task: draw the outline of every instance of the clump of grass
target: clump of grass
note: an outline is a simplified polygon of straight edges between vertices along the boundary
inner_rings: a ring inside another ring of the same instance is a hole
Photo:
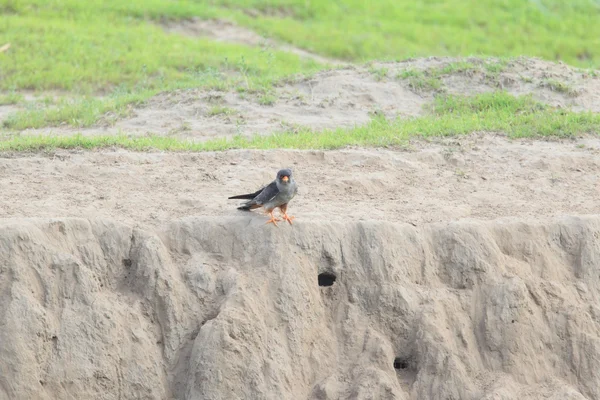
[[[480,69],[476,65],[470,62],[466,61],[461,61],[459,62],[453,62],[446,65],[434,71],[435,75],[447,75],[457,73],[463,73],[472,71]]]
[[[153,149],[168,151],[214,151],[230,149],[270,149],[279,148],[302,149],[332,149],[350,146],[404,146],[411,138],[427,138],[460,135],[476,132],[493,132],[504,133],[510,138],[551,136],[556,137],[571,137],[583,134],[600,132],[600,115],[592,113],[580,113],[557,109],[537,103],[530,97],[514,97],[502,91],[470,97],[450,96],[439,96],[432,105],[428,114],[418,118],[389,120],[377,113],[368,125],[347,129],[342,128],[317,132],[302,127],[291,132],[249,138],[239,135],[229,139],[223,138],[200,142],[186,141],[174,137],[152,136],[147,137],[111,136],[39,136],[17,135],[0,142],[0,151],[24,151],[60,148],[80,148],[87,149],[116,146],[138,151],[144,151]]]
[[[521,75],[520,78],[524,83],[533,83],[533,77]]]
[[[17,92],[9,92],[11,93],[0,94],[0,106],[5,105],[12,105],[20,103],[24,99],[23,95]]]
[[[380,68],[374,67],[369,67],[369,72],[374,76],[376,81],[382,81],[386,78],[388,73],[388,69],[387,68],[379,67]]]
[[[435,123],[430,124],[432,131],[424,130],[426,136],[437,133],[441,135],[448,135],[461,134],[478,131],[498,132],[505,133],[510,137],[537,137],[544,136],[567,137],[585,133],[600,133],[600,115],[589,112],[573,112],[568,110],[558,109],[537,102],[530,96],[515,97],[505,92],[492,92],[471,97],[455,96],[445,96],[436,98],[431,108],[431,115],[425,118],[434,118]]]
[[[449,75],[454,74],[480,72],[489,77],[497,75],[506,69],[507,63],[508,61],[504,59],[498,60],[499,61],[482,59],[476,63],[467,61],[452,62],[442,67],[432,71],[432,74],[439,76],[442,75]]]
[[[440,67],[435,67],[424,70],[408,69],[401,72],[397,75],[398,78],[408,80],[410,88],[416,91],[443,91],[443,86],[442,77],[454,74],[468,74],[478,72],[482,73],[487,79],[493,80],[497,79],[498,75],[506,68],[506,61],[490,61],[484,60],[479,65],[472,62],[466,61],[455,62],[449,63]]]
[[[270,106],[274,105],[277,99],[275,96],[269,93],[263,93],[258,100],[259,104],[265,106]]]
[[[232,109],[227,107],[216,105],[217,106],[213,106],[208,112],[207,114],[210,118],[210,116],[225,115],[225,116],[235,114],[235,110]]]
[[[442,87],[442,83],[438,76],[430,76],[428,72],[414,69],[408,69],[401,72],[397,75],[398,78],[407,80],[410,88],[416,92],[429,91],[439,91]]]
[[[508,59],[500,59],[502,60],[491,62],[485,62],[483,63],[483,67],[489,74],[496,75],[502,72],[506,69],[508,63]]]
[[[543,80],[539,86],[548,88],[553,91],[565,94],[569,96],[574,97],[580,93],[576,89],[567,83],[553,78]]]
[[[430,108],[432,115],[439,116],[458,115],[462,116],[475,114],[492,113],[512,114],[515,115],[524,113],[529,114],[550,110],[550,106],[542,104],[533,100],[531,96],[526,96],[516,97],[504,92],[492,92],[469,97],[461,96],[437,96]]]

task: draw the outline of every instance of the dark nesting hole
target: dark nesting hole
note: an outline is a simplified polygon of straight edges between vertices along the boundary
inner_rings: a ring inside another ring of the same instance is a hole
[[[123,266],[127,268],[132,266],[132,260],[130,259],[123,259],[122,262]]]
[[[394,364],[393,362],[394,369],[398,369],[403,370],[408,368],[409,366],[409,362],[408,360],[403,358],[398,357],[394,359]]]
[[[328,286],[332,286],[336,280],[336,276],[332,273],[325,272],[318,275],[318,282],[319,286],[327,287]]]

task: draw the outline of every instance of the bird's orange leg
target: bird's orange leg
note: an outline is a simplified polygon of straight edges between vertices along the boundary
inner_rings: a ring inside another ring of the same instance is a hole
[[[281,212],[283,213],[283,219],[289,223],[291,226],[293,220],[296,218],[293,216],[289,216],[287,213],[287,204],[286,204],[279,207]]]
[[[267,213],[269,214],[271,218],[270,220],[266,222],[266,224],[273,223],[276,227],[277,225],[276,221],[279,221],[279,219],[274,216],[273,213],[274,209]]]

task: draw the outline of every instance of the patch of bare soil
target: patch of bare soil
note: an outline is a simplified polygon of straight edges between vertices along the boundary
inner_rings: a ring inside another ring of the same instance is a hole
[[[134,110],[132,117],[118,122],[108,130],[120,130],[127,132],[169,134],[192,139],[204,139],[241,134],[247,136],[293,130],[302,127],[318,130],[341,127],[350,127],[367,123],[374,112],[383,112],[392,118],[399,115],[417,116],[426,100],[401,84],[379,81],[366,71],[343,70],[321,74],[314,78],[304,80],[278,88],[272,96],[273,105],[262,105],[260,95],[241,95],[236,92],[208,92],[196,90],[162,94],[151,99],[147,107]]]
[[[585,111],[600,112],[600,73],[596,71],[588,71],[569,66],[563,63],[555,63],[534,58],[522,57],[506,62],[498,59],[431,57],[392,63],[375,63],[376,67],[388,69],[388,76],[396,76],[404,71],[411,70],[426,72],[441,71],[440,77],[442,85],[440,91],[457,95],[471,95],[499,90],[503,90],[516,96],[529,95],[542,103],[558,107],[569,108],[575,111]],[[450,72],[444,73],[445,69]]]
[[[297,223],[313,220],[383,220],[416,224],[472,218],[485,220],[506,217],[548,217],[566,214],[598,214],[598,199],[600,195],[600,140],[592,138],[575,142],[509,141],[500,137],[483,135],[430,144],[415,142],[413,151],[365,150],[323,151],[235,151],[193,154],[133,153],[124,151],[60,152],[49,156],[23,155],[0,159],[0,217],[84,217],[111,218],[131,224],[158,226],[179,217],[194,215],[226,216],[247,214],[236,210],[239,201],[226,200],[229,196],[252,191],[271,181],[279,168],[291,166],[301,187],[299,193],[290,206],[290,213],[297,216]],[[254,219],[265,219],[260,213],[253,212]]]
[[[2,123],[2,122],[12,114],[21,110],[22,108],[16,105],[15,105],[9,104],[11,105],[0,105],[0,127]]]

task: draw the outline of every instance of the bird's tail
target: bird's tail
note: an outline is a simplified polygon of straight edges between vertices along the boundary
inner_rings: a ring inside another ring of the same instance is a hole
[[[256,194],[241,194],[243,195],[239,195],[228,197],[228,199],[246,199],[250,200],[257,196],[254,195]]]
[[[239,210],[249,211],[255,208],[255,204],[253,201],[254,197],[250,194],[246,195],[241,195],[229,197],[229,199],[248,199],[250,200],[243,203],[239,206],[236,208]]]
[[[249,202],[244,203],[237,207],[238,210],[250,211],[256,208],[260,208],[261,206],[257,204],[252,201],[247,201]]]
[[[253,193],[245,194],[238,195],[229,197],[228,199],[245,199],[249,200],[253,199],[261,193],[264,188],[262,188],[257,191]]]

